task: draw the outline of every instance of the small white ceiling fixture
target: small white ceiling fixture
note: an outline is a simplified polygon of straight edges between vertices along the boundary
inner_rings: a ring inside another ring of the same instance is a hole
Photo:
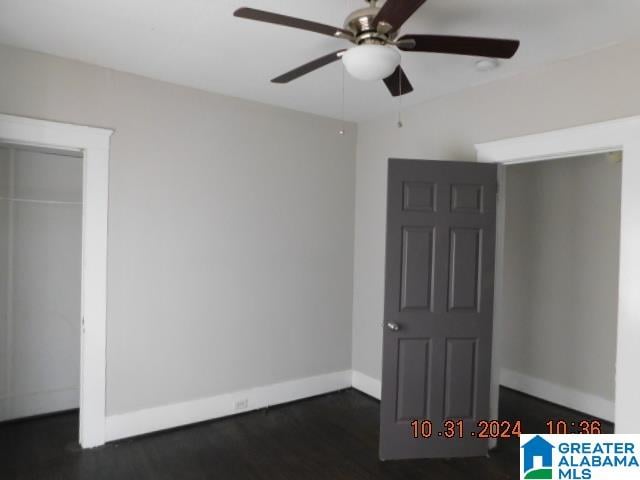
[[[500,64],[498,60],[493,58],[487,58],[476,61],[475,66],[478,71],[482,72],[486,72],[494,70],[498,68]]]

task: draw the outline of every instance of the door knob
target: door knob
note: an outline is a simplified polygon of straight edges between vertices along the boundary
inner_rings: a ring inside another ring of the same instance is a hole
[[[396,323],[390,322],[389,321],[386,325],[388,329],[392,330],[393,331],[398,331],[400,330],[400,326]]]

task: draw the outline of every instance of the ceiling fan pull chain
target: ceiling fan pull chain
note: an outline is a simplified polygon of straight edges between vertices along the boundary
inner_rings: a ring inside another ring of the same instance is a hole
[[[341,117],[342,125],[339,131],[339,135],[344,135],[346,127],[345,114],[345,69],[344,65],[341,65],[342,79],[342,90],[341,95],[342,93],[341,110]]]
[[[403,75],[402,64],[400,60],[400,64],[398,68],[399,94],[398,98],[399,103],[398,116],[398,122],[397,124],[398,128],[403,128],[402,115],[402,95],[403,97],[402,85]]]

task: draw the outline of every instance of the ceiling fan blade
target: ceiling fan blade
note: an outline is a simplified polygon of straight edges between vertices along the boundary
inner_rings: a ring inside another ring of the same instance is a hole
[[[271,80],[271,82],[281,84],[288,83],[300,77],[327,65],[340,59],[342,54],[345,50],[344,49],[329,54],[314,60],[308,63],[294,69],[282,75]]]
[[[373,22],[374,26],[378,27],[379,23],[384,22],[391,26],[391,31],[394,32],[400,29],[400,28],[413,14],[421,6],[427,1],[425,0],[387,0],[377,15]]]
[[[266,11],[243,7],[234,12],[235,17],[270,23],[295,28],[322,34],[334,37],[344,38],[350,40],[354,40],[353,34],[346,30],[294,17],[274,13]]]
[[[389,90],[392,96],[396,97],[402,95],[404,95],[413,91],[413,88],[408,78],[402,68],[399,65],[394,72],[388,77],[383,80]]]
[[[443,53],[507,59],[513,57],[519,48],[520,42],[517,40],[499,39],[475,37],[437,35],[406,35],[397,40],[398,48],[405,51]]]

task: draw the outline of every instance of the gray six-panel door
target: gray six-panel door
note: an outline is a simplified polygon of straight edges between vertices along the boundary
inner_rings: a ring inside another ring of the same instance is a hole
[[[491,363],[497,170],[495,165],[463,162],[393,160],[389,161],[388,181],[385,292],[380,447],[380,459],[476,456],[487,454],[488,441],[477,437],[477,425],[480,420],[488,419]],[[428,438],[414,438],[413,420],[430,422],[433,431]],[[451,432],[444,427],[447,420],[456,421],[454,438],[446,438]]]

